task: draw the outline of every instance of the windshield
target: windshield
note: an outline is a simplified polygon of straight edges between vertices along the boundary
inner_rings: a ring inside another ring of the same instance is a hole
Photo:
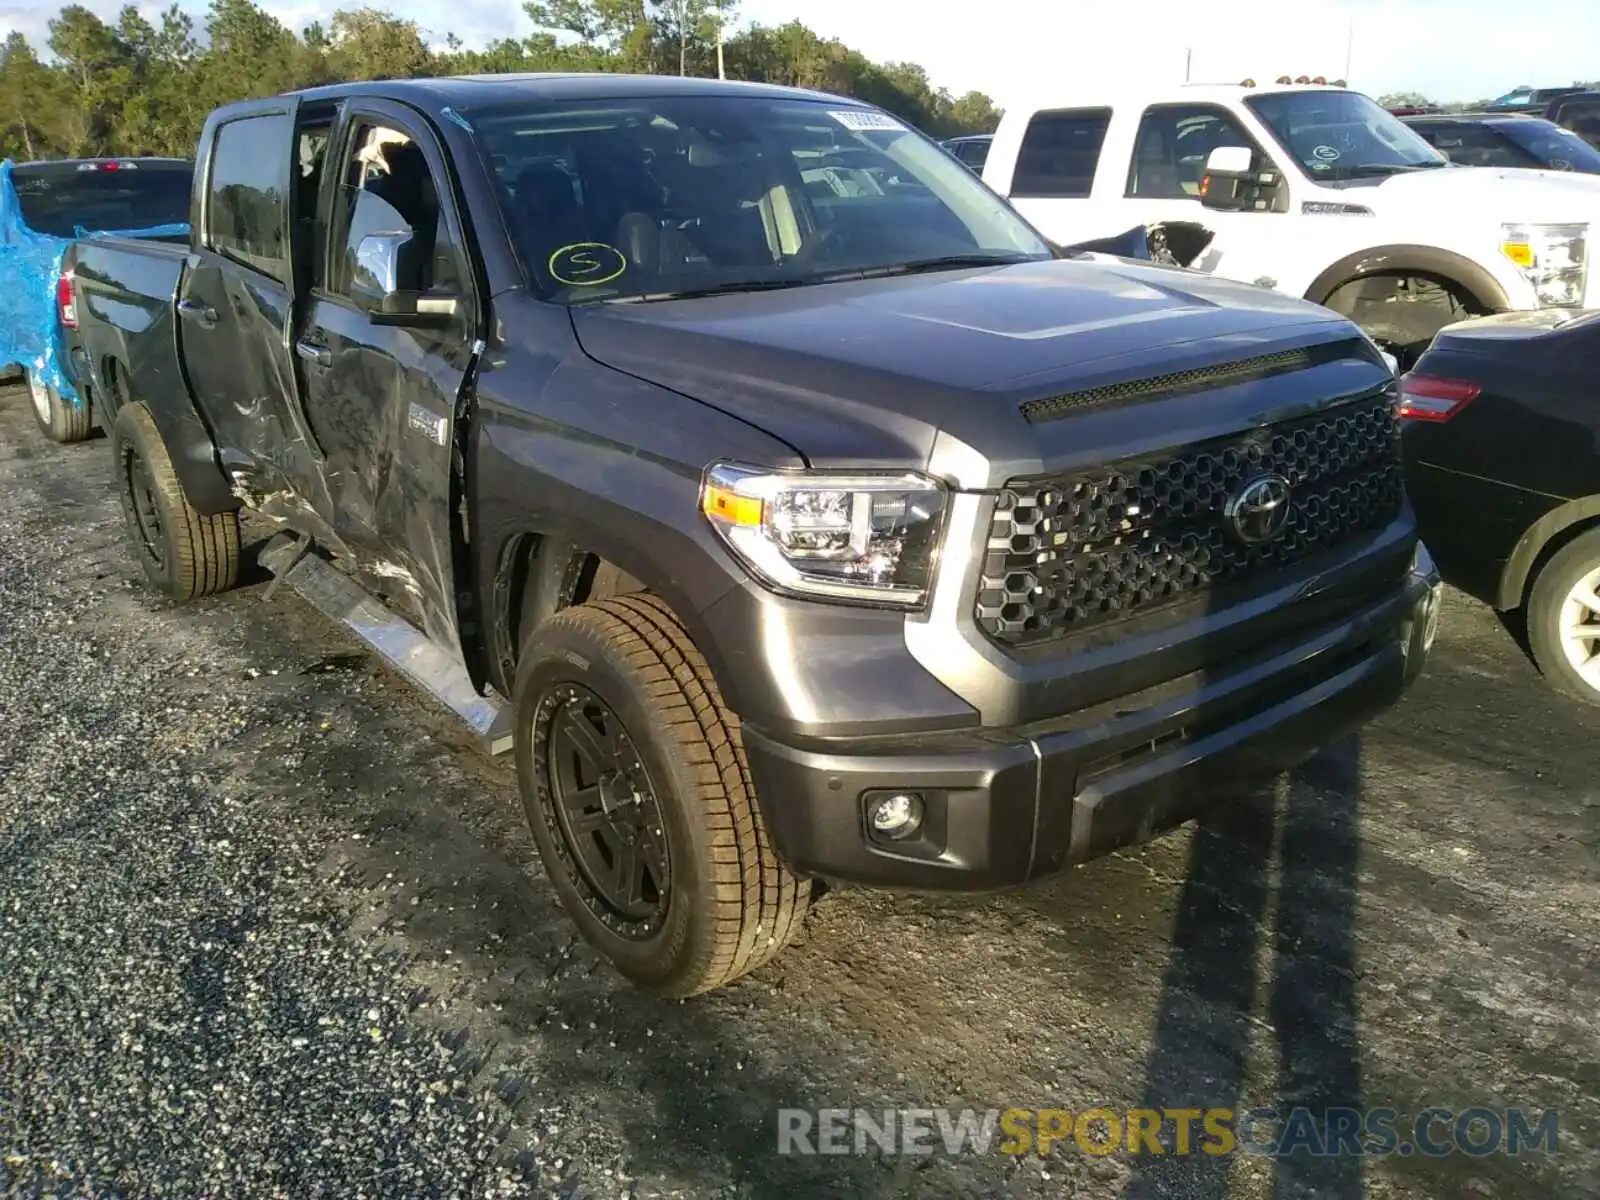
[[[1554,169],[1600,174],[1600,152],[1576,133],[1545,120],[1506,121],[1498,126],[1499,130],[1529,153],[1539,163]]]
[[[111,170],[102,165],[69,163],[26,165],[15,168],[12,177],[24,224],[34,232],[62,238],[74,238],[77,226],[90,230],[134,230],[188,222],[193,164],[182,162],[149,163],[130,159]]]
[[[502,208],[515,245],[534,283],[545,296],[566,303],[793,286],[868,275],[1050,258],[1049,246],[997,196],[939,145],[881,113],[840,103],[700,96],[500,108],[471,114],[474,131],[500,184]]]
[[[1297,160],[1313,180],[1326,181],[1383,175],[1448,166],[1448,162],[1415,132],[1363,94],[1347,91],[1318,89],[1256,96],[1246,101],[1284,149]]]

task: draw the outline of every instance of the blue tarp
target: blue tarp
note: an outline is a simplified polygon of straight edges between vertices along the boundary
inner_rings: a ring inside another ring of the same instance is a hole
[[[35,232],[25,225],[12,177],[13,161],[0,162],[0,367],[19,366],[56,391],[65,400],[76,404],[78,395],[63,364],[66,356],[57,309],[57,285],[62,259],[70,240]],[[113,234],[117,236],[163,236],[187,234],[189,226],[182,224],[139,230],[95,231],[77,230],[80,237]]]

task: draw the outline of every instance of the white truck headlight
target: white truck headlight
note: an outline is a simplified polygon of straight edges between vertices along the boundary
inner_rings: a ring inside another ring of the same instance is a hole
[[[700,508],[713,529],[740,561],[760,579],[779,590],[820,598],[902,608],[921,608],[930,590],[945,513],[945,489],[936,481],[915,473],[767,473],[731,464],[715,464],[704,473]]]
[[[1541,308],[1582,307],[1587,283],[1587,224],[1536,225],[1532,224],[1507,224],[1502,227],[1501,253],[1515,264],[1533,287]]]

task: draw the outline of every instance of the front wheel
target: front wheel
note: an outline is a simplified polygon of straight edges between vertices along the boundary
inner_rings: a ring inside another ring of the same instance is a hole
[[[670,609],[655,596],[642,593],[565,608],[533,630],[521,654],[515,696],[517,770],[527,815],[546,871],[579,931],[631,981],[661,996],[684,997],[712,990],[763,964],[781,950],[798,930],[810,901],[811,883],[796,878],[777,860],[756,806],[737,719],[725,706],[708,666]]]
[[[184,601],[224,591],[236,583],[240,566],[241,538],[237,512],[201,514],[190,504],[151,413],[143,403],[122,407],[112,429],[115,480],[124,511],[131,548],[150,582],[175,600]]]
[[[42,380],[36,372],[28,371],[27,381],[34,414],[39,427],[48,438],[59,443],[78,443],[88,438],[92,428],[92,415],[86,398],[75,404],[65,400],[57,389]]]
[[[1528,643],[1536,663],[1547,679],[1557,688],[1588,703],[1600,705],[1600,529],[1580,535],[1551,557],[1539,572],[1530,591],[1526,610]]]

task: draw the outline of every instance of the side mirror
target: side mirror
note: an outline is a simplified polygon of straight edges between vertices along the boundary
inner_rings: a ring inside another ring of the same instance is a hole
[[[388,202],[371,192],[357,193],[346,251],[352,298],[365,309],[372,324],[413,327],[445,326],[458,314],[457,298],[432,294],[422,289],[428,248],[420,244],[403,218]]]
[[[1242,178],[1250,174],[1253,166],[1253,154],[1247,147],[1237,146],[1219,146],[1211,150],[1206,160],[1205,173],[1212,178],[1223,179],[1233,179]]]
[[[426,327],[446,324],[457,315],[459,304],[455,297],[430,294],[415,286],[421,275],[416,240],[410,232],[385,232],[365,235],[357,244],[351,288],[352,296],[367,310],[369,318],[375,325]]]
[[[1198,197],[1204,207],[1225,211],[1266,210],[1272,208],[1271,195],[1279,186],[1281,176],[1273,169],[1255,169],[1253,152],[1246,146],[1223,146],[1212,149],[1208,155]]]

